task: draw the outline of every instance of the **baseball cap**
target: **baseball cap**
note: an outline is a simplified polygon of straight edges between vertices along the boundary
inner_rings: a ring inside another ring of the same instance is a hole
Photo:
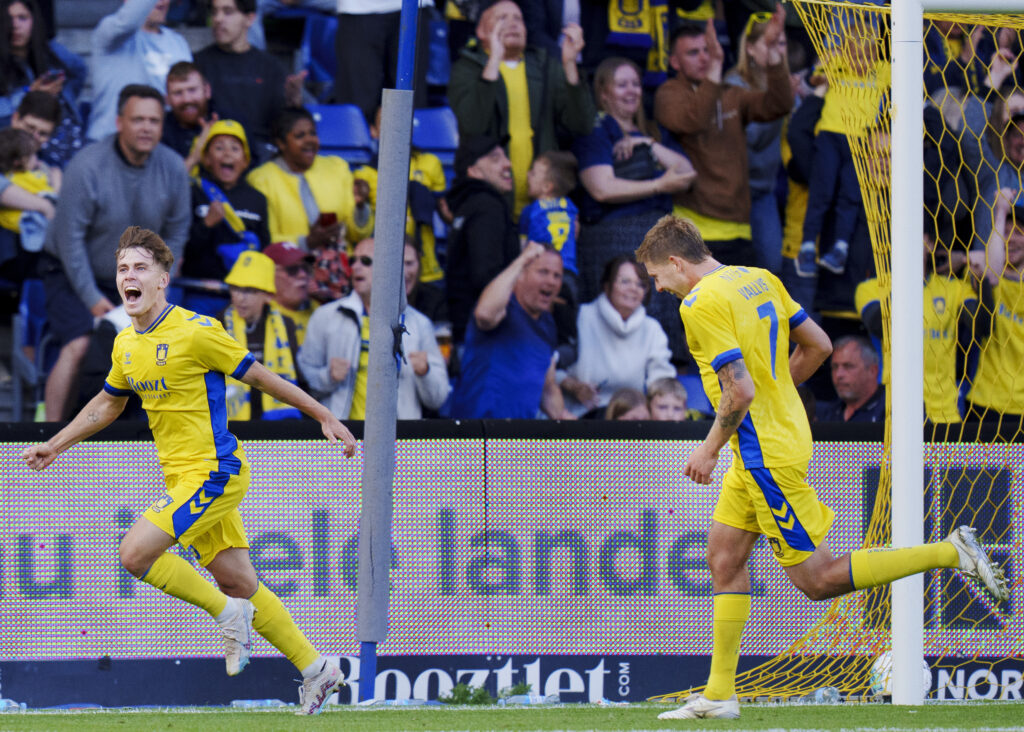
[[[240,123],[233,120],[228,119],[226,120],[218,120],[212,124],[201,152],[205,153],[209,144],[216,136],[225,135],[234,137],[240,141],[242,145],[245,157],[247,162],[251,162],[251,157],[246,135],[244,129]]]
[[[241,287],[255,288],[272,294],[276,294],[274,261],[265,254],[252,250],[248,250],[241,253],[232,268],[225,280],[226,284]]]
[[[464,177],[468,168],[473,166],[480,158],[485,156],[497,147],[505,148],[509,140],[508,136],[500,137],[496,135],[469,135],[461,137],[454,162],[456,175],[460,177]]]
[[[292,242],[278,242],[272,244],[262,252],[276,264],[285,267],[291,266],[302,262],[313,263],[316,259],[314,255],[305,251]]]

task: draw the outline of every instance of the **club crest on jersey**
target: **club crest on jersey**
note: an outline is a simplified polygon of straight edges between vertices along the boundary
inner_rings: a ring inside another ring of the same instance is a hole
[[[161,343],[156,346],[156,365],[161,366],[166,365],[168,352],[168,344]]]
[[[941,315],[945,313],[946,307],[946,302],[944,297],[934,297],[933,300],[933,306],[936,313]]]
[[[131,353],[126,351],[124,355],[124,365],[129,366],[131,365]]]

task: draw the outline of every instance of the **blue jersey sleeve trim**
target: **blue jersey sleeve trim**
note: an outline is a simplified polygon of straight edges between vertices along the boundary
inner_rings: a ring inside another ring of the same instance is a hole
[[[239,380],[244,376],[255,361],[255,359],[251,352],[246,354],[246,355],[237,367],[230,375],[233,379]]]
[[[103,385],[103,390],[113,396],[124,397],[132,395],[134,393],[129,389],[119,389],[110,385],[110,384],[105,381]]]
[[[801,324],[809,317],[805,310],[801,308],[797,313],[790,317],[789,321],[789,325],[791,330],[795,328]]]
[[[735,348],[720,354],[713,359],[711,365],[713,370],[717,372],[723,366],[734,361],[742,358],[742,353],[739,348]]]

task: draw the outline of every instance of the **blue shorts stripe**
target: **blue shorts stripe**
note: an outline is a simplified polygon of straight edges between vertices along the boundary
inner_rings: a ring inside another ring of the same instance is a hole
[[[781,533],[783,538],[790,547],[797,550],[813,552],[816,547],[785,498],[784,494],[767,468],[756,468],[748,470],[760,488],[770,510]]]
[[[173,515],[173,526],[175,538],[180,538],[205,512],[217,497],[223,495],[225,487],[231,476],[227,473],[218,471],[209,473],[209,479],[202,484],[188,501],[176,509]]]

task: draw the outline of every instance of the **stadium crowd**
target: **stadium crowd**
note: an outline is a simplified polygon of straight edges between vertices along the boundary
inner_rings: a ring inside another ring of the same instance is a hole
[[[712,417],[689,407],[700,390],[673,295],[656,292],[632,253],[652,225],[668,212],[694,220],[718,262],[770,269],[837,343],[830,365],[801,388],[811,421],[883,421],[887,367],[880,345],[885,298],[876,278],[867,204],[851,151],[870,139],[879,154],[865,176],[886,180],[888,61],[884,40],[871,32],[846,33],[828,79],[795,12],[763,0],[636,3],[639,23],[622,4],[579,0],[421,0],[415,105],[451,107],[458,122],[459,146],[451,167],[423,149],[412,152],[404,265],[407,303],[398,418],[702,419]],[[44,390],[44,419],[61,421],[96,390],[108,367],[112,337],[128,323],[114,283],[113,253],[122,230],[137,224],[158,232],[176,256],[172,302],[222,322],[268,369],[310,390],[341,420],[365,415],[377,176],[375,167],[322,153],[311,103],[354,104],[378,134],[381,89],[394,85],[399,0],[206,0],[184,15],[210,26],[214,43],[197,50],[168,25],[169,0],[127,0],[93,29],[89,64],[51,39],[52,11],[33,0],[0,0],[0,283],[15,303],[26,280],[43,281],[47,325],[57,345]],[[1024,420],[1024,383],[1015,380],[1024,342],[1024,199],[1024,92],[1018,31],[929,20],[926,30],[925,195],[925,418],[934,425],[993,420],[1011,438]],[[326,93],[265,49],[272,18],[283,8],[337,17],[336,74]],[[289,419],[299,415],[237,383],[228,398],[234,419]],[[446,84],[427,84],[425,70],[432,61],[450,69]],[[427,29],[441,27],[448,46],[429,41]]]

